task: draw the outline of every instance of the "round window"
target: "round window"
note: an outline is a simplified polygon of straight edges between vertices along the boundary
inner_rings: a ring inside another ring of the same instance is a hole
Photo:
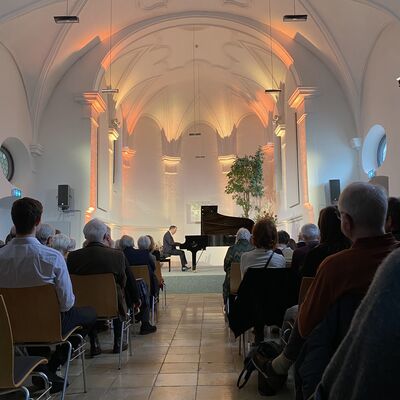
[[[365,172],[370,176],[374,176],[377,170],[381,167],[385,160],[387,151],[387,138],[385,130],[383,126],[377,124],[371,127],[369,131],[364,140],[362,151],[362,165]]]
[[[14,163],[10,152],[3,146],[1,146],[0,149],[0,163],[1,169],[4,175],[9,182],[12,178],[14,173]]]
[[[386,133],[381,139],[378,145],[377,154],[377,162],[379,168],[382,165],[385,160],[387,151],[387,144]]]

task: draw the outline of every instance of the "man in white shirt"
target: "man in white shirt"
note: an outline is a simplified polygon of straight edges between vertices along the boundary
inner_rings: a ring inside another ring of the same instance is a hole
[[[73,293],[71,281],[65,261],[61,253],[42,244],[35,238],[36,228],[40,223],[43,210],[42,204],[36,200],[25,197],[14,202],[12,207],[11,214],[16,231],[16,237],[5,246],[0,249],[0,286],[4,288],[15,288],[40,286],[44,284],[53,284],[59,300],[63,334],[78,326],[82,326],[85,331],[90,331],[94,325],[96,318],[95,310],[89,307],[78,308],[74,307],[75,297]],[[51,373],[55,373],[58,367],[66,361],[65,350],[61,345],[52,356],[47,367]]]

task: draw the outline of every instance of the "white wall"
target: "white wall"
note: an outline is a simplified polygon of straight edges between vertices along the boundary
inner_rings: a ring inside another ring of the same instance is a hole
[[[0,99],[0,144],[4,145],[10,151],[15,163],[15,170],[13,179],[9,183],[1,172],[0,174],[0,198],[10,196],[12,187],[17,187],[22,189],[24,195],[32,195],[31,188],[34,177],[32,171],[32,162],[29,150],[29,146],[32,142],[32,130],[27,99],[22,79],[15,61],[9,51],[0,43],[0,85],[2,92]],[[10,204],[1,209],[0,239],[4,239],[10,229],[11,222],[10,215]]]
[[[385,175],[389,176],[389,191],[391,196],[400,196],[399,163],[400,136],[399,129],[400,89],[395,79],[400,75],[400,47],[398,39],[400,36],[400,25],[396,23],[388,27],[380,36],[370,56],[368,64],[366,68],[364,80],[364,87],[362,101],[362,118],[363,136],[365,137],[372,126],[376,124],[380,124],[385,128],[388,144],[387,157],[383,165],[377,170],[378,175]],[[363,178],[366,179],[365,173]]]

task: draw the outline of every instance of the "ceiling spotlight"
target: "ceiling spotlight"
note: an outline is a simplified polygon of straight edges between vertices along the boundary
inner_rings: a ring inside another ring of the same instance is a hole
[[[110,94],[119,93],[119,89],[115,88],[105,88],[101,89],[101,92],[106,94]]]
[[[265,93],[269,93],[270,94],[275,93],[279,93],[283,90],[279,89],[265,89]]]
[[[297,14],[296,11],[296,0],[294,0],[293,3],[293,14],[290,14],[284,15],[283,20],[283,22],[303,22],[307,21],[308,15],[306,14]]]
[[[295,14],[290,15],[284,15],[283,20],[283,22],[303,22],[307,21],[308,15],[306,14]]]
[[[62,15],[58,16],[54,16],[54,19],[55,23],[59,24],[74,23],[79,23],[79,18],[78,16],[66,15]]]
[[[66,2],[66,13],[67,14],[63,15],[54,16],[54,19],[55,23],[60,24],[66,24],[75,23],[79,23],[79,17],[75,15],[70,15],[69,10],[69,4],[68,0]]]

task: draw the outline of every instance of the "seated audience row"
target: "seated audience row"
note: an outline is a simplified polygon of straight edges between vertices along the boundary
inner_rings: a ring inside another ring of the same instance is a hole
[[[129,308],[140,308],[140,313],[134,317],[141,322],[140,334],[145,335],[156,331],[156,327],[149,323],[149,300],[140,298],[135,278],[129,269],[130,263],[121,250],[111,248],[114,244],[110,234],[110,228],[98,219],[91,220],[84,226],[85,248],[73,251],[76,241],[57,231],[47,224],[40,224],[43,208],[39,201],[29,198],[22,198],[13,203],[11,214],[14,225],[11,231],[6,245],[0,248],[0,287],[5,288],[17,288],[39,286],[45,284],[54,284],[60,305],[62,332],[66,333],[76,326],[83,326],[83,334],[88,333],[90,340],[90,356],[100,355],[101,351],[95,327],[96,317],[95,310],[89,307],[74,307],[75,299],[69,274],[86,275],[112,273],[116,281],[120,318],[114,319],[114,353],[120,353],[120,338],[122,322],[126,317]],[[47,366],[43,370],[53,383],[52,392],[56,392],[62,389],[64,380],[56,375],[57,368],[66,362],[66,354],[64,346],[58,346],[50,358]],[[32,348],[28,351],[33,355],[47,355],[47,350]],[[146,236],[139,239],[147,250],[151,245],[151,239]],[[148,257],[145,261],[154,266],[153,256],[146,250]],[[128,346],[123,344],[124,349]]]
[[[255,359],[255,365],[270,381],[271,385],[278,387],[285,381],[289,367],[296,361],[296,399],[306,399],[312,395],[330,358],[326,355],[343,339],[344,324],[348,322],[343,314],[337,313],[333,317],[332,313],[338,303],[349,296],[361,297],[365,295],[381,263],[392,251],[400,246],[391,233],[385,233],[385,222],[387,218],[388,201],[382,188],[365,183],[354,183],[345,188],[339,199],[339,211],[342,232],[353,243],[350,248],[327,257],[319,266],[314,280],[301,307],[288,343],[280,355],[272,361],[259,357]],[[334,395],[330,392],[331,398],[353,398],[350,396]],[[340,319],[332,325],[332,318]],[[321,350],[326,353],[321,358]],[[332,214],[332,223],[336,222]],[[338,327],[332,330],[332,326]]]

